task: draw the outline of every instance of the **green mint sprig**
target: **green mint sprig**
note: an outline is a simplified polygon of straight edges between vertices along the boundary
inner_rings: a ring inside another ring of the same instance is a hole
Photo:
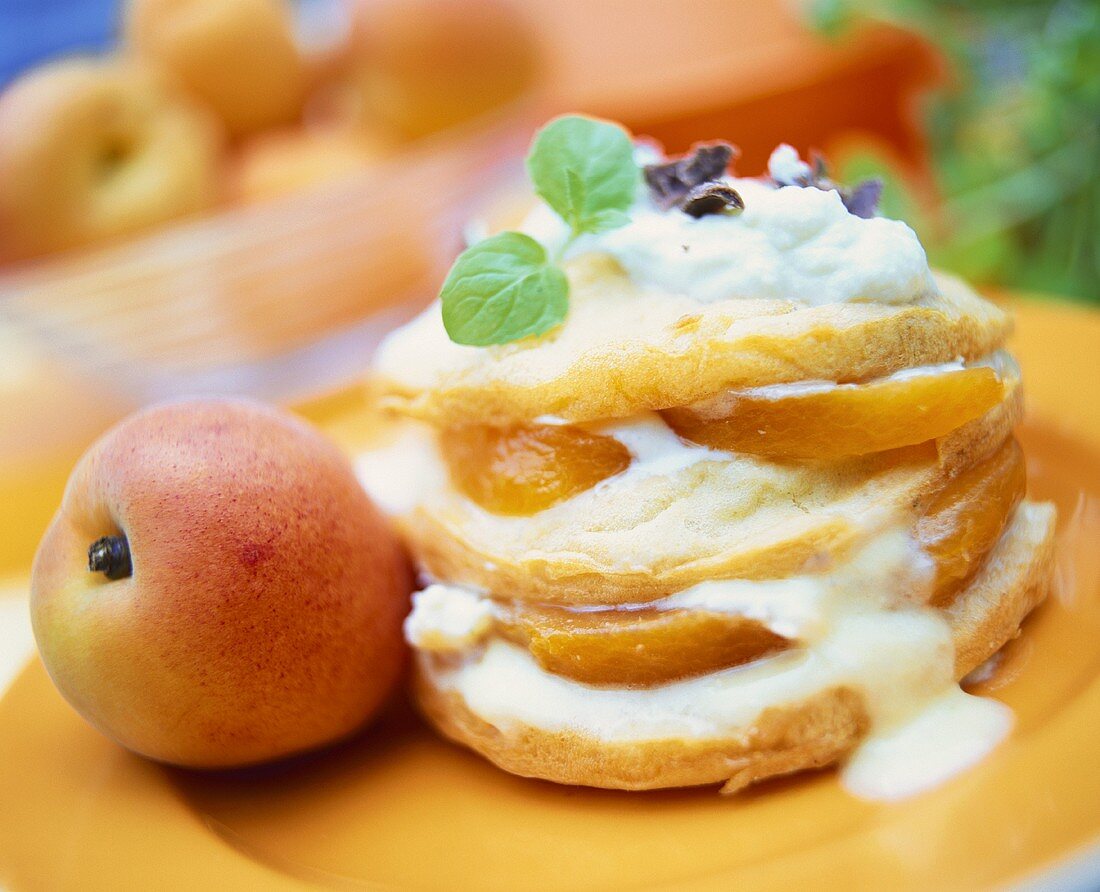
[[[572,115],[555,118],[536,135],[525,162],[537,194],[570,226],[570,236],[552,258],[536,240],[517,232],[503,232],[471,246],[458,257],[445,280],[440,294],[444,327],[453,342],[473,346],[500,344],[546,333],[561,324],[568,311],[568,280],[559,265],[562,254],[579,235],[606,231],[624,225],[629,219],[626,212],[633,202],[640,175],[629,136],[620,126],[588,117]]]

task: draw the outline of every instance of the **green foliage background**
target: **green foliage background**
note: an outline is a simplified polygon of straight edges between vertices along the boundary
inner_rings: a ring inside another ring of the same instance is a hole
[[[942,225],[923,216],[902,182],[873,157],[853,158],[841,173],[849,179],[875,172],[888,179],[883,211],[908,218],[919,231],[934,262],[978,282],[1065,296],[1100,305],[1100,1],[1080,0],[997,2],[993,0],[816,0],[808,7],[814,25],[837,36],[864,17],[884,19],[921,30],[942,48],[953,64],[959,85],[936,96],[925,123],[933,145],[935,173],[945,201]]]

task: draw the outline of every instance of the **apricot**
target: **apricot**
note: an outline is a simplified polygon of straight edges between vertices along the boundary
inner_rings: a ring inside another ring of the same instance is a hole
[[[341,132],[312,132],[304,130],[289,130],[258,136],[242,147],[230,170],[228,193],[233,200],[248,203],[262,201],[307,189],[312,186],[360,172],[385,154],[385,148],[364,138]]]
[[[791,643],[755,620],[738,615],[698,610],[621,609],[590,611],[575,611],[551,606],[515,606],[508,608],[499,624],[505,637],[525,646],[544,670],[589,684],[651,686],[740,665],[786,648]]]
[[[292,7],[283,0],[132,0],[127,4],[124,23],[125,36],[142,59],[171,76],[195,99],[213,111],[231,135],[237,137],[294,121],[301,112],[307,84],[307,68],[294,41]]]
[[[155,72],[136,64],[115,59],[71,58],[37,68],[13,83],[0,99],[0,260],[19,260],[96,243],[126,235],[208,207],[217,199],[222,136],[216,120],[172,91]]]
[[[990,410],[1002,400],[1005,386],[993,368],[980,367],[947,372],[775,396],[751,390],[730,393],[702,407],[669,408],[661,412],[667,423],[684,439],[720,450],[782,458],[827,460],[888,450],[922,443],[944,435]]]
[[[934,607],[948,604],[976,571],[999,538],[1026,490],[1026,468],[1023,453],[1016,440],[1012,439],[992,457],[958,475],[939,491],[915,526],[915,539],[934,562],[935,574],[930,602]]]
[[[454,485],[468,497],[488,511],[506,515],[530,515],[571,497],[624,470],[630,465],[631,457],[626,447],[614,438],[591,433],[569,425],[532,424],[501,427],[473,425],[449,429],[440,434],[440,447]]]
[[[408,2],[370,3],[359,1],[353,22],[351,91],[353,95],[352,117],[369,126],[380,125],[400,138],[414,139],[448,128],[516,99],[532,86],[538,68],[537,45],[531,30],[513,4],[492,0],[412,0]]]
[[[240,400],[196,400],[163,404],[127,418],[91,447],[72,472],[59,510],[39,546],[32,570],[31,617],[41,657],[60,693],[96,728],[134,752],[168,763],[209,768],[256,764],[318,747],[354,732],[374,715],[398,682],[405,654],[401,631],[412,581],[407,562],[391,530],[360,487],[347,459],[315,429],[279,410]]]

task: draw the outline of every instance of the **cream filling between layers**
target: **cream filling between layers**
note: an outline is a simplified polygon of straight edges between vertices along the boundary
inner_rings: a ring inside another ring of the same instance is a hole
[[[808,380],[767,385],[724,393],[695,404],[691,407],[701,411],[711,406],[720,406],[722,401],[734,395],[775,400],[840,390],[854,390],[865,386],[945,374],[965,369],[987,367],[992,369],[1003,382],[1019,379],[1019,368],[1015,360],[1007,350],[1001,349],[981,358],[965,361],[961,357],[952,362],[904,368],[885,376],[858,382],[845,383],[823,380]]]
[[[439,662],[422,655],[422,667],[440,689],[457,692],[476,715],[504,731],[518,722],[550,732],[570,731],[610,742],[729,736],[750,725],[767,707],[798,703],[836,686],[848,686],[863,694],[873,729],[842,770],[842,782],[852,794],[871,799],[900,799],[937,785],[982,758],[1010,731],[1013,713],[1001,703],[964,694],[955,681],[951,630],[939,612],[925,608],[896,608],[913,586],[928,585],[929,563],[903,531],[891,530],[877,536],[847,564],[826,574],[772,582],[705,583],[666,599],[665,606],[756,611],[764,622],[797,634],[804,646],[740,667],[651,688],[639,689],[590,686],[544,671],[525,649],[485,632],[484,614],[471,605],[485,598],[452,586],[431,586],[436,616],[448,613],[445,603],[452,597],[467,622],[449,620],[446,634],[432,644],[424,635],[428,622],[419,598],[406,627],[411,643],[425,650],[459,651],[463,659]]]
[[[450,486],[447,470],[436,446],[434,432],[422,422],[407,421],[391,442],[360,454],[356,460],[356,469],[360,482],[383,511],[392,516],[406,515],[433,493]],[[741,462],[747,469],[768,467],[768,460],[759,457],[716,450],[682,440],[656,412],[641,412],[631,417],[579,425],[588,431],[617,439],[631,452],[632,461],[625,471],[596,484],[596,493],[614,487],[629,486],[642,477],[677,473],[697,463],[708,461]],[[1007,351],[1000,350],[978,360],[908,368],[863,384],[877,383],[929,375],[945,374],[965,368],[991,367],[1005,380],[1015,380],[1020,374],[1014,359]],[[786,397],[862,386],[826,381],[804,381],[769,385],[737,392],[742,394],[778,399]],[[570,424],[569,420],[554,416],[540,416],[533,421],[540,424]],[[696,406],[703,411],[729,397],[724,393]]]
[[[354,467],[359,483],[383,512],[392,517],[399,517],[410,513],[432,493],[440,491],[450,485],[446,468],[435,444],[433,432],[424,423],[406,420],[391,441],[361,453],[355,458]]]
[[[638,604],[561,606],[557,609],[575,613],[692,610],[738,615],[760,622],[777,634],[793,640],[822,638],[824,617],[823,605],[826,589],[819,578],[806,576],[779,580],[717,580],[704,582],[662,599]],[[466,586],[434,582],[412,595],[413,609],[404,625],[407,642],[418,649],[441,653],[459,653],[475,647],[490,637],[494,620],[508,618],[508,612],[487,594]]]

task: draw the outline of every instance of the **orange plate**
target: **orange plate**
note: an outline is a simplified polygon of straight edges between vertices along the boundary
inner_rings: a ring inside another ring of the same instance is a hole
[[[1100,578],[1100,316],[1063,307],[1020,304],[1018,348],[1028,376],[1034,419],[1020,434],[1030,460],[1033,496],[1057,500],[1062,514],[1061,592],[1037,613],[1008,651],[986,692],[1012,705],[1019,719],[1014,736],[981,766],[928,795],[894,805],[864,803],[842,793],[831,771],[765,785],[732,800],[710,790],[635,795],[568,788],[513,777],[433,737],[403,708],[396,708],[377,728],[333,752],[251,774],[207,775],[164,769],[123,752],[88,728],[57,696],[39,663],[32,663],[0,704],[0,884],[16,889],[287,889],[319,884],[413,889],[838,888],[981,888],[1034,875],[1100,841]],[[348,445],[364,434],[354,397],[317,403],[308,410]],[[1100,883],[1100,856],[1085,855],[1073,869],[1081,888]]]

